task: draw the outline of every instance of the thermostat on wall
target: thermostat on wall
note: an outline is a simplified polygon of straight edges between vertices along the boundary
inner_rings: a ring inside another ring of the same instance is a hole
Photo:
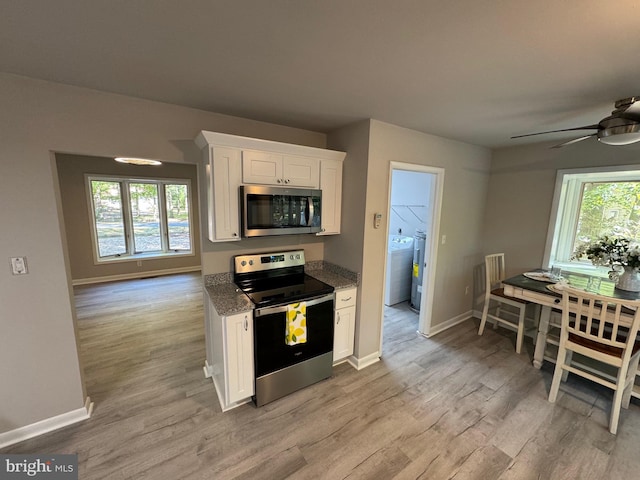
[[[382,216],[383,215],[379,213],[375,213],[377,214],[374,214],[374,228],[376,229],[380,228]]]

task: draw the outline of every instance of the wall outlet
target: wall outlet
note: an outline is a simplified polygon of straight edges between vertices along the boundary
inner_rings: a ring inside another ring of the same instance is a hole
[[[28,273],[27,263],[26,261],[26,257],[10,257],[10,263],[13,275],[23,275]]]

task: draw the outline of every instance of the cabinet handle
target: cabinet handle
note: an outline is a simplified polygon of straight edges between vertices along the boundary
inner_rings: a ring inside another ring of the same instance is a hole
[[[290,182],[290,179],[286,179],[285,182],[287,184],[291,183]]]
[[[282,183],[282,179],[277,179],[277,183]]]
[[[248,320],[246,315],[245,314],[244,321],[244,327],[245,331],[248,331]]]
[[[340,320],[340,315],[338,311],[337,314],[337,319],[336,324],[339,324]]]
[[[352,297],[350,296],[351,297],[343,298],[340,300],[344,302],[346,301],[350,301]]]
[[[233,237],[237,237],[237,233],[233,233],[232,235]]]

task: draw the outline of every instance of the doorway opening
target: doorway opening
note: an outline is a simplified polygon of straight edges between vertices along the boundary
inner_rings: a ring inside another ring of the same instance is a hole
[[[388,227],[385,258],[385,286],[383,300],[384,321],[414,322],[416,331],[425,336],[429,336],[433,301],[433,286],[435,275],[439,229],[440,214],[444,181],[444,169],[419,165],[391,162],[388,209]]]
[[[121,396],[127,382],[144,384],[139,373],[148,374],[152,367],[151,358],[163,362],[167,355],[166,344],[179,345],[182,332],[201,324],[202,311],[199,195],[198,170],[195,164],[165,162],[162,166],[143,171],[133,165],[117,163],[112,158],[70,153],[51,153],[61,232],[84,396],[99,402],[117,394]],[[173,248],[179,253],[168,251],[186,238],[190,249]],[[177,192],[167,187],[175,184],[190,186]],[[90,181],[99,176],[110,177],[109,181],[99,181],[99,186]],[[194,351],[193,344],[185,346]],[[134,177],[136,182],[125,183]]]

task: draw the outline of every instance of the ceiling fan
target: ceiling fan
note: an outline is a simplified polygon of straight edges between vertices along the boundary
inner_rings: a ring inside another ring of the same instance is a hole
[[[615,102],[615,108],[610,116],[603,119],[598,124],[521,135],[510,137],[513,139],[558,132],[588,130],[596,130],[596,132],[591,134],[582,136],[554,146],[553,148],[558,148],[585,140],[592,137],[596,137],[601,142],[608,145],[626,145],[640,141],[640,97],[636,96],[619,100]]]

